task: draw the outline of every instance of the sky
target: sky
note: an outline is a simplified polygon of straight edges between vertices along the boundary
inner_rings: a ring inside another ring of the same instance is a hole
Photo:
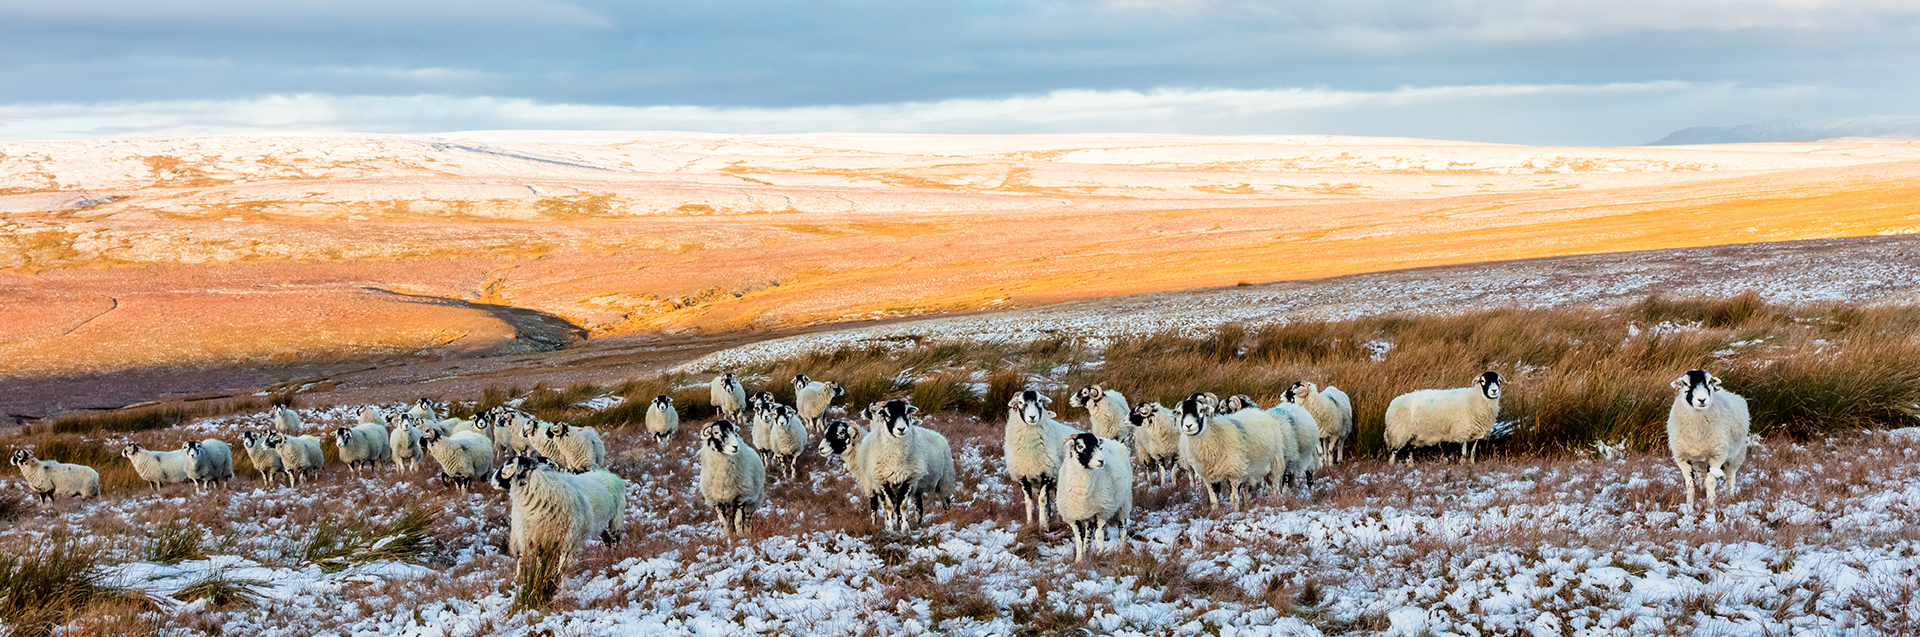
[[[415,134],[490,129],[680,130],[728,133],[825,132],[1319,134],[1411,137],[1544,145],[1631,145],[1652,142],[1680,129],[1783,121],[1821,123],[1920,116],[1920,6],[1915,0],[1279,0],[993,0],[980,2],[795,0],[0,0],[0,138],[17,139],[329,131]]]

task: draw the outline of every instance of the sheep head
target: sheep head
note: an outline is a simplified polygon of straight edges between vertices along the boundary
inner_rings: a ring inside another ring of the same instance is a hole
[[[707,444],[716,451],[728,455],[736,455],[739,450],[739,440],[736,426],[732,422],[725,420],[718,420],[703,429],[702,436]]]
[[[810,378],[804,374],[800,374],[793,377],[792,384],[795,386],[796,390],[803,389],[809,385],[812,382]]]
[[[1197,394],[1181,402],[1179,412],[1180,426],[1183,433],[1189,436],[1196,436],[1203,432],[1209,424],[1214,412],[1214,404],[1201,395]]]
[[[34,456],[30,450],[22,449],[14,453],[11,459],[11,464],[18,466],[26,466],[34,461]]]
[[[138,442],[130,441],[123,445],[121,453],[123,457],[131,458],[139,454],[142,450],[141,446]]]
[[[673,402],[671,397],[667,395],[657,395],[650,403],[655,407],[665,409],[671,409],[674,407]]]
[[[1038,424],[1049,413],[1045,407],[1052,402],[1049,397],[1033,389],[1026,389],[1014,397],[1009,403],[1012,414],[1026,424]]]
[[[1068,436],[1063,441],[1069,455],[1084,468],[1091,469],[1098,469],[1104,465],[1104,459],[1100,452],[1101,438],[1089,432]]]
[[[1490,400],[1498,400],[1501,396],[1501,375],[1496,372],[1489,371],[1483,373],[1480,377],[1476,379],[1476,383],[1481,389],[1483,396]]]
[[[881,419],[880,423],[886,432],[896,437],[903,437],[907,436],[911,427],[915,424],[913,416],[920,411],[905,400],[896,399],[886,403],[882,409]]]
[[[1672,382],[1672,386],[1682,394],[1687,404],[1692,407],[1699,410],[1705,410],[1711,405],[1713,393],[1720,390],[1721,380],[1702,369],[1694,369],[1687,372]]]

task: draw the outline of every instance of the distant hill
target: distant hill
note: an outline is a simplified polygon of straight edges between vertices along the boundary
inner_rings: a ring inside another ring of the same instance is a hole
[[[1920,117],[1900,116],[1874,116],[1850,119],[1820,121],[1780,120],[1729,127],[1700,126],[1682,129],[1646,146],[1773,142],[1807,142],[1847,137],[1904,138],[1920,138]]]

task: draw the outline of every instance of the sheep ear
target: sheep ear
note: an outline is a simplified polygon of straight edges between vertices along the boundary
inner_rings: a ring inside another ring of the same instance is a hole
[[[1672,381],[1671,386],[1678,391],[1685,391],[1689,388],[1690,384],[1687,376],[1684,375]]]
[[[1721,389],[1721,379],[1710,374],[1708,374],[1708,384],[1713,390],[1718,391]]]
[[[1039,397],[1040,403],[1043,405],[1050,405],[1052,401],[1050,397],[1044,394],[1040,394]]]
[[[921,412],[917,407],[912,405],[908,405],[907,410],[907,414],[917,414]]]
[[[1017,395],[1008,402],[1008,407],[1013,408],[1017,408],[1022,406],[1021,398]]]

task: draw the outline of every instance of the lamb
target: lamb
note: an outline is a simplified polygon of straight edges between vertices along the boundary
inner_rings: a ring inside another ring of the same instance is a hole
[[[384,427],[374,422],[353,427],[338,427],[334,433],[339,459],[348,465],[351,471],[357,476],[360,468],[372,469],[376,464],[390,459],[392,455],[392,438]]]
[[[1138,461],[1149,471],[1158,473],[1160,485],[1172,484],[1177,478],[1179,467],[1179,443],[1181,434],[1175,413],[1156,402],[1141,402],[1136,405],[1130,415]]]
[[[859,472],[875,494],[889,530],[905,530],[910,527],[906,514],[906,504],[911,497],[917,516],[914,526],[924,521],[924,497],[931,494],[950,507],[957,480],[950,444],[943,435],[920,426],[914,417],[918,410],[903,400],[892,400],[883,406],[878,427],[864,437],[857,453]]]
[[[23,449],[12,454],[11,463],[19,468],[26,483],[38,501],[50,503],[56,496],[64,495],[80,498],[97,498],[101,494],[99,473],[90,467],[49,460],[44,461],[36,459],[32,451]]]
[[[161,486],[191,480],[189,472],[192,462],[185,450],[162,452],[145,450],[136,442],[129,441],[124,445],[121,455],[128,458],[136,472],[141,478],[147,481],[157,494]]]
[[[752,440],[754,448],[768,453],[769,469],[772,474],[785,473],[789,480],[796,478],[798,461],[805,451],[808,440],[807,431],[799,414],[793,408],[775,403],[772,407],[755,409],[752,424]]]
[[[618,476],[602,469],[577,475],[562,471],[549,459],[532,454],[507,456],[492,479],[495,486],[510,491],[511,513],[509,552],[523,560],[549,551],[562,561],[555,566],[558,572],[583,545],[588,534],[597,534],[605,544],[617,544],[625,532],[626,482]]]
[[[262,480],[271,486],[275,475],[284,472],[284,465],[277,451],[269,447],[265,443],[267,437],[265,433],[248,430],[241,433],[243,447],[253,467],[260,472]]]
[[[1288,465],[1284,454],[1292,444],[1291,438],[1284,438],[1280,424],[1268,413],[1257,409],[1244,409],[1231,414],[1216,414],[1216,403],[1209,396],[1197,394],[1182,402],[1179,411],[1182,434],[1180,449],[1181,461],[1207,489],[1212,510],[1218,511],[1224,500],[1228,500],[1235,511],[1241,508],[1242,488],[1264,483],[1273,491]]]
[[[197,491],[202,492],[210,485],[224,489],[233,476],[233,460],[230,446],[223,441],[211,438],[201,441],[190,441],[181,449],[187,452],[190,461],[188,467],[188,477],[195,482]]]
[[[287,437],[273,431],[267,437],[265,444],[277,452],[281,460],[283,472],[287,475],[289,486],[296,486],[311,474],[316,473],[324,466],[324,456],[320,439],[312,435]]]
[[[1307,381],[1297,381],[1284,394],[1283,402],[1298,404],[1311,413],[1319,427],[1318,456],[1329,464],[1336,464],[1344,459],[1344,450],[1352,436],[1355,425],[1354,412],[1350,398],[1338,388],[1330,386],[1320,390],[1315,383]]]
[[[1476,386],[1443,390],[1419,390],[1396,397],[1389,405],[1385,417],[1385,443],[1390,450],[1390,463],[1394,461],[1399,451],[1408,446],[1427,446],[1442,443],[1458,443],[1462,445],[1462,459],[1470,463],[1476,460],[1478,443],[1492,431],[1500,407],[1501,375],[1488,370],[1475,380]]]
[[[1010,401],[1003,448],[1007,469],[1013,481],[1021,486],[1024,500],[1027,524],[1033,524],[1037,516],[1043,530],[1050,529],[1050,504],[1057,487],[1059,470],[1064,456],[1064,442],[1066,438],[1083,432],[1058,422],[1045,406],[1051,402],[1050,398],[1032,389],[1026,389]]]
[[[304,427],[300,418],[296,412],[283,406],[273,409],[274,430],[286,436],[296,436],[303,433]]]
[[[721,418],[738,420],[746,406],[747,395],[743,386],[738,382],[734,373],[728,372],[713,379],[710,385],[710,401]]]
[[[1071,406],[1087,409],[1089,415],[1089,431],[1098,437],[1132,445],[1132,425],[1128,403],[1121,393],[1095,384],[1083,388],[1070,397],[1069,402]]]
[[[701,431],[704,442],[699,458],[700,469],[699,486],[704,501],[717,511],[726,538],[737,532],[746,533],[752,514],[764,503],[766,470],[759,454],[750,447],[741,445],[737,429],[733,423],[723,419],[709,425]]]
[[[573,473],[581,473],[604,468],[606,455],[604,442],[595,429],[571,426],[566,423],[555,423],[545,428],[543,439],[539,441],[539,452],[556,461],[559,466]]]
[[[422,442],[426,450],[441,466],[440,480],[444,484],[452,484],[458,487],[464,495],[475,478],[483,478],[492,470],[494,457],[492,441],[478,433],[462,432],[447,436],[436,430],[428,430],[422,434]]]
[[[677,433],[680,418],[671,397],[667,395],[659,395],[652,400],[646,412],[645,419],[646,429],[653,437],[657,445],[665,445],[672,436]]]
[[[411,414],[404,413],[397,416],[399,423],[389,434],[389,455],[398,469],[410,472],[415,469],[425,453],[421,443],[422,431],[416,425],[416,418]]]
[[[1671,382],[1678,393],[1670,409],[1667,427],[1670,450],[1683,478],[1689,507],[1694,504],[1694,474],[1700,475],[1707,508],[1716,507],[1716,478],[1723,478],[1730,494],[1737,489],[1737,472],[1745,462],[1750,438],[1750,414],[1744,398],[1721,387],[1721,380],[1704,370],[1694,369]]]
[[[795,407],[808,432],[818,434],[824,431],[824,417],[834,399],[845,395],[845,390],[836,382],[823,382],[813,381],[803,374],[795,376],[792,382],[795,389]]]
[[[1058,499],[1059,512],[1063,520],[1072,528],[1075,542],[1075,561],[1083,560],[1091,548],[1102,553],[1106,550],[1106,529],[1109,521],[1117,525],[1117,542],[1124,543],[1126,538],[1126,525],[1132,506],[1132,485],[1129,454],[1123,444],[1088,433],[1068,437],[1064,442],[1067,457],[1060,471]]]

